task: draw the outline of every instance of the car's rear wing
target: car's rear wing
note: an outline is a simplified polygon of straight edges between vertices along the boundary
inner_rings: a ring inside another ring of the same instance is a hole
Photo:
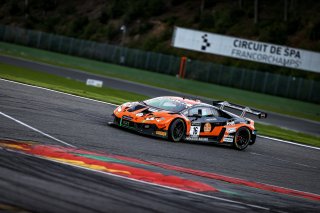
[[[267,118],[267,113],[263,112],[243,106],[227,102],[228,101],[213,101],[213,106],[216,106],[220,108],[220,109],[224,109],[224,107],[228,107],[229,108],[238,110],[242,112],[240,116],[243,117],[244,117],[246,113],[252,114],[257,116],[261,119],[262,118]]]

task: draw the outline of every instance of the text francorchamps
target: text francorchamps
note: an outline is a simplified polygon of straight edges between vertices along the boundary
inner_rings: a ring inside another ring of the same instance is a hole
[[[235,57],[250,60],[266,63],[289,67],[299,68],[301,64],[301,54],[299,50],[287,47],[258,42],[241,39],[234,39],[233,44],[233,48],[231,51],[231,55]]]

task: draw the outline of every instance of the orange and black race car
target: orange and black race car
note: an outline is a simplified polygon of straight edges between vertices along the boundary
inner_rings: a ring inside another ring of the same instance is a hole
[[[134,130],[141,133],[166,138],[174,142],[183,141],[197,141],[228,144],[233,146],[237,149],[242,150],[248,146],[254,144],[256,139],[256,131],[254,125],[254,121],[244,117],[246,113],[254,114],[260,118],[266,118],[267,114],[262,112],[238,105],[226,102],[216,101],[211,105],[195,100],[178,97],[164,96],[138,102],[131,102],[125,103],[115,109],[113,114],[114,120],[109,125],[115,125]],[[242,111],[240,116],[225,110],[224,107]]]

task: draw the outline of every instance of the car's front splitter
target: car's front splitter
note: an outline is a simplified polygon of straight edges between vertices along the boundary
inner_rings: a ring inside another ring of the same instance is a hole
[[[166,130],[160,129],[154,124],[143,123],[139,123],[131,121],[132,120],[126,120],[118,117],[114,115],[113,114],[114,118],[113,122],[109,122],[110,125],[113,125],[121,127],[135,131],[142,134],[154,136],[168,139],[168,134]]]

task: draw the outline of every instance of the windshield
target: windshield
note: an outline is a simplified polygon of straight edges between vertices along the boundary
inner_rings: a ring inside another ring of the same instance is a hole
[[[152,107],[158,108],[169,111],[174,112],[179,112],[187,108],[188,106],[184,102],[174,99],[166,97],[157,97],[159,98],[155,98],[144,101],[144,103]]]

